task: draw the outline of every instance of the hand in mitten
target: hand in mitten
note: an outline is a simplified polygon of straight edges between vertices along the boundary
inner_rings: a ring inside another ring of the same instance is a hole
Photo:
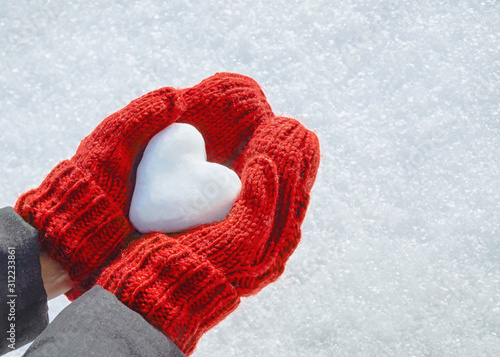
[[[15,206],[16,211],[29,223],[39,230],[42,249],[68,273],[75,288],[67,295],[71,298],[76,298],[94,284],[101,269],[113,256],[119,246],[134,230],[128,219],[128,212],[135,181],[135,171],[143,151],[150,139],[167,126],[177,120],[194,124],[208,138],[217,138],[222,130],[226,134],[207,149],[207,153],[214,161],[231,162],[241,150],[241,140],[270,110],[258,85],[248,77],[225,73],[212,76],[194,87],[181,90],[163,88],[147,94],[132,102],[126,107],[105,119],[91,134],[82,141],[75,155],[56,166],[37,189],[31,190],[21,196]]]
[[[176,104],[177,91],[170,88],[164,88],[148,94],[132,102],[128,106],[106,118],[95,130],[80,143],[76,153],[71,159],[62,161],[51,171],[38,188],[29,191],[20,196],[14,209],[29,223],[38,229],[42,249],[66,271],[75,287],[80,288],[85,286],[89,277],[115,249],[133,229],[127,218],[128,207],[133,186],[133,170],[139,155],[151,137],[178,118]]]
[[[260,124],[255,131],[246,148],[233,164],[234,170],[241,175],[243,186],[239,196],[227,218],[222,222],[198,228],[174,237],[181,243],[197,254],[205,257],[217,268],[224,272],[230,282],[242,296],[254,294],[281,275],[286,262],[295,249],[300,239],[301,233],[300,229],[309,201],[309,194],[315,179],[319,163],[319,143],[315,134],[293,119],[272,117]]]
[[[255,293],[274,280],[282,273],[287,260],[297,245],[300,238],[300,228],[309,200],[309,194],[315,178],[319,162],[319,146],[316,136],[293,119],[269,117],[258,125],[246,148],[232,164],[242,178],[242,190],[228,217],[222,222],[197,228],[186,233],[168,236],[162,233],[154,233],[144,236],[124,251],[121,257],[104,270],[97,283],[111,292],[126,305],[137,312],[164,333],[187,355],[192,353],[198,341],[205,332],[223,319],[238,306],[240,297]]]

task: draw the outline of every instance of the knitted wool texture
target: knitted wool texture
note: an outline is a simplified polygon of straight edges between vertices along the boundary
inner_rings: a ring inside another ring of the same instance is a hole
[[[309,194],[315,179],[319,163],[319,144],[316,136],[295,120],[286,118],[277,118],[271,115],[255,125],[256,129],[246,147],[231,165],[242,178],[242,189],[227,218],[222,222],[203,226],[184,233],[174,235],[156,234],[144,237],[139,242],[123,252],[122,256],[104,271],[98,283],[113,293],[125,304],[139,313],[168,336],[187,355],[193,352],[197,342],[206,331],[220,321],[236,308],[239,297],[254,294],[279,277],[282,273],[286,262],[298,244],[301,234],[300,229],[309,201]]]
[[[14,209],[29,223],[38,229],[41,247],[67,271],[75,287],[67,296],[74,299],[90,288],[95,282],[101,270],[116,254],[126,236],[135,232],[127,217],[135,182],[135,172],[145,147],[151,138],[173,122],[180,121],[192,124],[200,131],[207,141],[207,157],[212,161],[229,164],[238,156],[242,149],[242,143],[247,142],[257,123],[272,112],[258,84],[250,78],[236,74],[219,73],[190,88],[179,90],[172,88],[163,88],[149,93],[133,101],[126,107],[108,117],[88,136],[82,141],[73,157],[58,164],[38,187],[21,195]]]

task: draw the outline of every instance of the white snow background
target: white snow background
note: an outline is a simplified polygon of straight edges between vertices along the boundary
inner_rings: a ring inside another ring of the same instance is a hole
[[[240,308],[202,339],[194,356],[500,356],[500,3],[494,0],[474,1],[293,1],[70,1],[0,0],[0,206],[14,205],[18,195],[39,183],[58,162],[73,155],[80,141],[105,117],[148,91],[165,86],[188,87],[221,70],[248,74],[261,84],[275,112],[299,119],[320,137],[323,158],[303,232],[303,239],[281,279],[250,299],[245,299]],[[50,302],[51,318],[67,304],[64,297]]]

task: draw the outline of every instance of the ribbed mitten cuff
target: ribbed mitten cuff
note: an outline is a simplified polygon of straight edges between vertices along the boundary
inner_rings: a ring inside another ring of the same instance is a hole
[[[111,292],[126,305],[137,312],[166,335],[187,355],[193,351],[197,342],[205,332],[222,320],[238,306],[240,300],[235,290],[227,280],[223,273],[218,270],[207,260],[197,255],[173,239],[163,234],[156,233],[144,237],[126,250],[124,254],[103,272],[97,283]]]
[[[87,280],[89,274],[100,266],[132,228],[130,224],[122,211],[93,180],[91,176],[77,167],[70,160],[65,160],[56,166],[37,189],[31,190],[20,196],[16,204],[15,209],[24,220],[39,229],[39,237],[42,250],[46,251],[51,258],[59,262],[68,273],[71,279],[76,286],[83,280]]]

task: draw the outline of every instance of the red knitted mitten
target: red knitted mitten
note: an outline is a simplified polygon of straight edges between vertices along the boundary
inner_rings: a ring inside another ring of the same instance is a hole
[[[242,190],[227,218],[220,223],[200,227],[184,234],[177,235],[176,239],[196,253],[207,258],[214,266],[224,272],[231,283],[242,297],[253,294],[275,280],[282,274],[286,262],[295,249],[300,239],[301,233],[300,229],[309,201],[309,195],[317,173],[319,162],[319,143],[315,134],[293,119],[273,117],[259,125],[242,155],[234,162],[233,167],[237,173],[242,172]]]
[[[149,93],[135,100],[121,110],[105,119],[90,135],[83,140],[73,158],[57,165],[37,189],[31,190],[21,196],[15,206],[16,211],[28,222],[39,230],[42,249],[48,252],[51,258],[59,262],[68,273],[75,287],[67,296],[73,299],[80,295],[93,285],[102,266],[129,233],[134,231],[128,219],[128,212],[135,183],[135,172],[143,151],[151,138],[175,120],[193,124],[210,143],[207,147],[207,156],[214,162],[231,163],[243,150],[242,143],[247,142],[257,123],[270,114],[271,110],[259,86],[250,78],[235,74],[219,73],[191,88],[180,90],[164,88]]]
[[[137,312],[166,335],[187,355],[193,351],[197,342],[204,333],[223,319],[239,305],[239,299],[235,290],[220,271],[214,268],[208,260],[197,255],[175,240],[161,233],[153,233],[143,237],[125,250],[121,257],[104,270],[97,283],[112,293],[127,306]]]
[[[280,276],[287,260],[297,245],[300,238],[300,225],[304,218],[309,196],[319,164],[319,145],[316,136],[294,119],[268,117],[265,121],[258,125],[248,145],[232,165],[242,176],[242,190],[228,217],[222,222],[197,228],[186,233],[168,236],[161,233],[154,233],[143,237],[124,251],[121,257],[104,270],[97,283],[116,295],[118,299],[141,315],[165,334],[187,355],[191,354],[202,335],[236,308],[239,302],[239,297],[255,293]]]
[[[15,205],[16,211],[29,223],[39,230],[40,246],[67,271],[75,287],[85,284],[88,277],[114,250],[133,229],[127,218],[128,207],[133,189],[136,160],[152,136],[178,118],[176,104],[177,90],[170,88],[163,88],[140,97],[121,110],[111,115],[98,125],[94,131],[81,142],[75,155],[69,160],[65,160],[58,164],[44,180],[39,187],[22,194]]]

